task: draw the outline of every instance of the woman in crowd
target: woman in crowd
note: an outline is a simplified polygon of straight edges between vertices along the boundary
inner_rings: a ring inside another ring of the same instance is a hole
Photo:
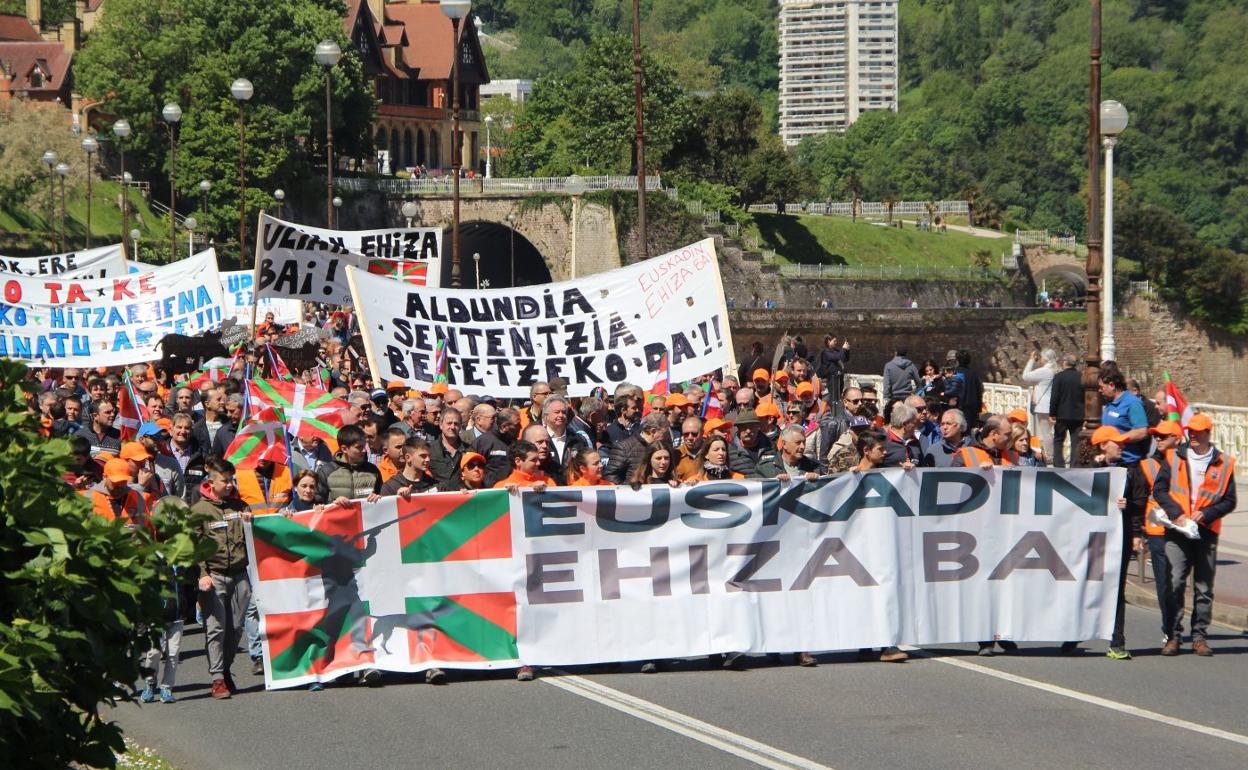
[[[602,476],[601,452],[593,448],[582,448],[571,457],[569,464],[569,486],[591,486],[610,485]]]
[[[1015,451],[1017,456],[1017,464],[1022,467],[1045,467],[1046,463],[1041,450],[1034,446],[1031,434],[1024,425],[1015,423],[1012,428],[1011,438],[1012,442],[1012,447]]]
[[[285,515],[316,509],[315,499],[317,490],[317,475],[313,470],[305,469],[296,473],[293,479],[293,494],[289,506],[282,511]]]
[[[667,484],[674,487],[679,485],[679,481],[674,477],[674,467],[671,448],[666,444],[659,441],[655,441],[648,446],[642,461],[630,482],[634,487],[651,484]]]
[[[743,474],[731,470],[728,465],[728,444],[726,439],[721,436],[716,435],[706,441],[699,456],[700,472],[680,481],[687,481],[692,484],[701,481],[732,479],[740,479],[745,478]]]

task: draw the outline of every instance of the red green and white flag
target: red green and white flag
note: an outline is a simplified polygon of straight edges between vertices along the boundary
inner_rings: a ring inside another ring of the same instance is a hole
[[[1194,412],[1178,388],[1171,380],[1167,371],[1164,375],[1164,387],[1167,403],[1167,419],[1179,422],[1182,427],[1186,428]]]
[[[369,273],[393,278],[410,284],[423,286],[428,284],[428,277],[429,261],[419,261],[384,259],[369,259],[367,268]]]
[[[270,372],[271,376],[279,380],[287,381],[295,379],[286,365],[272,345],[265,344],[266,353],[270,366]]]
[[[457,493],[385,498],[374,503],[359,502],[291,515],[256,517],[250,524],[248,543],[254,594],[261,617],[261,631],[265,652],[266,686],[272,689],[328,680],[365,668],[412,672],[438,667],[481,669],[518,666],[516,615],[508,493],[502,490],[487,490],[467,496]]]
[[[269,407],[253,413],[250,419],[243,424],[226,450],[225,457],[238,469],[255,469],[262,459],[276,459],[278,454],[287,454],[288,437],[286,431],[286,418],[280,409]]]
[[[664,351],[660,359],[659,366],[654,385],[644,393],[643,415],[649,413],[651,401],[657,396],[667,396],[670,392],[670,373],[668,353]]]
[[[270,379],[259,379],[247,381],[248,404],[250,409],[258,411],[268,407],[278,407],[283,411],[288,421],[289,433],[302,439],[320,438],[329,442],[336,441],[338,431],[342,426],[340,411],[348,407],[347,402],[336,398],[324,391],[302,383],[286,382]]]
[[[433,383],[448,383],[448,352],[446,348],[445,340],[440,336],[436,340],[435,346],[434,361],[434,374]]]

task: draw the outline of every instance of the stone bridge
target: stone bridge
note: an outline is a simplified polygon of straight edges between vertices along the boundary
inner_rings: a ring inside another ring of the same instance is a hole
[[[1029,246],[1024,247],[1023,260],[1038,291],[1048,283],[1059,282],[1071,285],[1081,295],[1086,294],[1088,286],[1088,278],[1086,270],[1086,260],[1069,251],[1049,249],[1043,246]]]

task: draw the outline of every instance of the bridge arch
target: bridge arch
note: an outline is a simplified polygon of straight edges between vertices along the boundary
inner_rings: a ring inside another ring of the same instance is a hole
[[[474,220],[460,223],[461,287],[475,288],[479,269],[482,288],[500,288],[550,283],[553,279],[545,259],[536,246],[519,230],[497,222],[482,220]],[[442,285],[450,286],[452,245],[451,228],[446,226],[443,235],[443,252]],[[474,260],[474,254],[480,254],[480,261]]]

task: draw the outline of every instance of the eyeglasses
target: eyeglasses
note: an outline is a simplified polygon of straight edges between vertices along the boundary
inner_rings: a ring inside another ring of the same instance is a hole
[[[484,465],[478,462],[472,462],[465,465],[464,468],[466,470],[479,470],[484,468]]]

